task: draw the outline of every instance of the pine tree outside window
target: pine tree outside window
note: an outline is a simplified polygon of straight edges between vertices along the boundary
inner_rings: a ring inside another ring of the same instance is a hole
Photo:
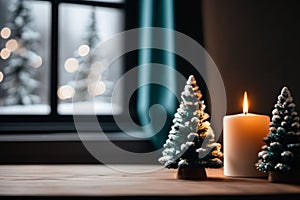
[[[123,63],[122,59],[117,60],[114,64],[106,68],[108,62],[106,57],[117,48],[122,48],[121,44],[110,49],[100,49],[101,42],[122,31],[123,31],[123,12],[115,8],[107,8],[84,5],[78,5],[63,3],[59,6],[59,58],[59,67],[58,71],[59,75],[58,96],[58,113],[63,115],[66,114],[73,114],[72,110],[74,105],[82,108],[75,114],[94,114],[86,112],[85,106],[94,101],[95,113],[102,115],[112,115],[111,107],[121,112],[121,106],[117,104],[111,106],[112,100],[111,99],[114,84],[121,76]],[[70,100],[73,96],[73,102]]]
[[[19,114],[33,114],[46,115],[50,113],[49,98],[49,75],[49,57],[50,49],[43,47],[50,46],[50,3],[38,1],[36,2],[30,1],[5,1],[1,0],[1,31],[1,49],[0,68],[2,76],[2,80],[0,84],[1,97],[0,98],[0,114],[6,114],[10,115]],[[38,16],[43,15],[43,18]]]

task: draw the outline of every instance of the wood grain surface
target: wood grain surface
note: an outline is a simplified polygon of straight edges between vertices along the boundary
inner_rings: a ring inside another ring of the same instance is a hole
[[[298,185],[269,183],[266,179],[248,178],[237,178],[223,177],[223,169],[207,169],[207,173],[208,179],[204,181],[199,181],[179,180],[175,178],[176,170],[165,169],[160,166],[150,165],[114,165],[109,167],[104,165],[0,165],[0,196],[97,196],[108,197],[127,196],[209,196],[246,196],[264,196],[268,195],[273,196],[285,196],[300,197],[300,186]]]

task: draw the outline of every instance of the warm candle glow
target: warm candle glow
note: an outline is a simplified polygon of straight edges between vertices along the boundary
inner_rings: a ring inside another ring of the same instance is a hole
[[[245,90],[244,94],[243,109],[243,113],[246,114],[248,113],[248,104],[247,93]]]
[[[229,115],[225,116],[223,120],[224,158],[224,175],[228,176],[239,177],[261,177],[265,175],[257,170],[254,164],[257,162],[257,157],[258,153],[263,145],[263,138],[268,134],[269,130],[270,117],[265,115],[260,115],[253,113],[248,113],[249,103],[247,97],[247,93],[245,90],[244,97],[243,108],[243,112],[235,115]]]

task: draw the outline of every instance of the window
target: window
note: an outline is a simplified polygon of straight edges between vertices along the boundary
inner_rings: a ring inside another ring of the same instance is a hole
[[[94,99],[96,113],[101,122],[106,123],[107,130],[115,130],[110,105],[113,85],[127,68],[130,62],[135,62],[135,54],[129,60],[126,55],[119,59],[107,70],[102,68],[106,55],[114,49],[107,49],[103,52],[97,51],[97,44],[119,32],[136,27],[136,20],[130,20],[137,12],[135,1],[111,0],[36,0],[12,1],[0,0],[0,28],[1,32],[0,45],[0,115],[1,131],[74,131],[72,104],[72,96],[78,105],[83,108],[80,114],[85,115],[94,114],[85,112],[84,105]],[[117,105],[112,105],[117,107],[121,115],[122,106],[121,102]]]
[[[50,115],[49,86],[50,54],[50,44],[51,20],[50,16],[51,12],[51,6],[49,2],[35,1],[30,1],[22,3],[22,1],[5,1],[1,0],[1,24],[1,57],[0,62],[1,78],[0,91],[1,95],[0,100],[0,114],[5,115],[32,115],[36,114],[41,115]]]
[[[119,47],[114,47],[110,49],[100,49],[98,45],[102,41],[107,39],[113,35],[123,31],[123,14],[122,10],[114,8],[88,6],[84,5],[78,5],[62,3],[59,7],[59,51],[58,66],[59,78],[58,99],[59,97],[58,110],[58,114],[73,114],[72,109],[74,105],[80,108],[76,114],[93,114],[86,111],[85,105],[94,101],[95,114],[104,114],[108,115],[112,114],[111,108],[112,106],[120,112],[122,107],[119,105],[111,105],[111,98],[114,84],[120,77],[122,70],[123,62],[121,60],[105,69],[108,54],[116,48],[121,48],[122,43]],[[69,99],[74,96],[73,103]]]

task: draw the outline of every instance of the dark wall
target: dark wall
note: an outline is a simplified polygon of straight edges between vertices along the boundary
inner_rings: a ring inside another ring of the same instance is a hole
[[[297,4],[297,1],[263,1],[229,0],[225,1],[211,0],[203,0],[204,36],[205,47],[216,63],[222,75],[226,89],[227,97],[227,113],[231,114],[242,112],[241,104],[244,90],[247,90],[250,101],[250,112],[270,114],[277,97],[283,86],[288,86],[296,100],[298,111],[300,110],[300,13],[300,8]]]

